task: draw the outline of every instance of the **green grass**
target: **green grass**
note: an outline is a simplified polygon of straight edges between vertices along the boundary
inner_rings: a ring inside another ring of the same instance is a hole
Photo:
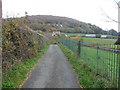
[[[101,75],[107,79],[111,79],[111,83],[112,82],[115,84],[117,84],[116,80],[118,79],[116,75],[118,74],[117,68],[119,68],[118,65],[118,57],[116,57],[120,54],[111,52],[98,49],[98,50],[94,48],[88,47],[81,47],[81,53],[80,57],[81,56],[80,58],[84,60],[89,64],[90,68],[92,68],[92,71],[93,69],[96,73]]]
[[[115,43],[117,39],[111,39],[97,38],[89,38],[83,37],[85,38],[81,38],[83,39],[85,43],[89,44],[93,43],[94,44],[98,43],[96,44],[114,44]],[[71,37],[84,36],[86,34],[78,33],[63,33],[61,34],[65,34]],[[112,35],[108,35],[106,36],[111,36],[112,38]],[[113,37],[114,37],[114,36],[113,35]]]
[[[114,44],[116,41],[116,39],[109,39],[97,38],[83,38],[83,43],[86,44],[93,44],[91,45],[98,44]]]
[[[119,64],[117,63],[119,63],[118,59],[119,53],[116,53],[112,52],[99,49],[93,48],[94,47],[89,47],[81,46],[81,50],[80,57],[81,60],[85,60],[84,61],[88,66],[96,75],[100,75],[103,78],[107,79],[110,82],[108,83],[112,83],[114,84],[110,86],[112,87],[117,87],[118,85],[118,74],[119,70],[118,72]],[[78,44],[76,43],[72,40],[68,40],[62,39],[61,40],[60,42],[62,43],[70,49],[71,50],[76,52],[73,53],[77,53],[77,46],[74,44]],[[111,48],[120,49],[120,47],[115,45],[100,45],[100,47],[105,48],[103,47]],[[96,40],[97,42],[97,39]],[[67,53],[67,50],[66,51]]]
[[[89,38],[83,37],[85,38],[82,38],[84,43],[87,44],[114,44],[115,43],[117,39],[111,39],[97,38]],[[86,34],[78,33],[63,33],[61,34],[65,34],[71,37],[84,36]]]
[[[71,37],[73,37],[82,36],[86,34],[78,33],[63,33],[61,34],[65,34]]]
[[[61,44],[59,44],[60,47],[63,52],[68,59],[76,73],[77,73],[79,80],[80,85],[81,85],[85,88],[101,88],[110,87],[111,84],[109,83],[108,85],[108,81],[100,76],[95,74],[94,69],[93,71],[91,67],[90,69],[89,63],[82,59],[78,58],[78,56],[65,46]]]
[[[27,78],[27,74],[30,70],[31,68],[35,66],[35,65],[44,54],[48,48],[49,45],[45,45],[41,50],[40,54],[39,52],[38,54],[35,58],[27,59],[27,60],[23,62],[19,62],[17,61],[13,63],[15,64],[13,68],[8,71],[7,76],[3,77],[2,88],[19,88],[19,85],[22,84],[23,81]]]

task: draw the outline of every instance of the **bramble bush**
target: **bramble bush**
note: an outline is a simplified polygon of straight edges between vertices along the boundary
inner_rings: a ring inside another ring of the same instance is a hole
[[[7,18],[9,19],[4,19],[2,23],[2,28],[3,30],[2,35],[3,33],[2,37],[3,41],[2,39],[2,66],[3,74],[9,69],[13,67],[14,66],[14,62],[20,61],[23,62],[27,59],[35,57],[38,52],[40,52],[41,49],[45,42],[44,37],[39,34],[36,32],[35,32],[28,27],[29,26],[25,24],[24,20],[20,20],[19,18]]]

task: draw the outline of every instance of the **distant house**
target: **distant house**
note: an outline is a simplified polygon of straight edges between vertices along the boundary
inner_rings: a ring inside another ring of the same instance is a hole
[[[59,36],[60,35],[60,31],[53,31],[52,36]]]
[[[96,37],[96,35],[94,34],[86,34],[85,37]]]
[[[101,35],[101,38],[107,38],[107,35]]]
[[[67,36],[69,35],[65,34],[66,37],[69,37]]]

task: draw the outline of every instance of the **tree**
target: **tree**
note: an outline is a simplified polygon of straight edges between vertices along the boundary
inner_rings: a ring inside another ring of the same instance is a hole
[[[120,0],[118,3],[116,2],[118,6],[118,38],[116,42],[115,43],[116,45],[120,45]]]
[[[110,35],[117,36],[118,34],[116,30],[112,29],[108,31],[109,36]]]
[[[103,11],[103,15],[107,17],[110,21],[105,21],[108,22],[113,22],[118,23],[118,38],[116,42],[115,43],[116,45],[120,45],[120,1],[118,2],[115,0],[114,0],[118,8],[118,21],[112,18],[108,15],[102,10]]]
[[[41,29],[43,32],[50,31],[52,30],[50,29],[53,29],[51,25],[50,24],[46,24],[42,26]],[[54,28],[54,30],[55,30],[55,29]]]

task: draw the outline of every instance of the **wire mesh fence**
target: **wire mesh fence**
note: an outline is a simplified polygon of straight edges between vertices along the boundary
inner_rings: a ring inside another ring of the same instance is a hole
[[[66,46],[74,52],[76,53],[77,52],[78,44],[77,46],[77,41],[76,41],[69,39],[60,39],[59,42],[60,42],[64,45]]]
[[[68,39],[62,39],[58,41],[62,43],[62,44],[66,46],[74,52],[78,54],[82,60],[86,61],[86,62],[95,74],[100,76],[106,79],[111,82],[111,84],[115,87],[120,88],[120,45],[109,45],[111,44],[107,45],[106,44],[102,45],[97,45],[99,44],[93,45],[86,45],[80,41],[76,41]]]

